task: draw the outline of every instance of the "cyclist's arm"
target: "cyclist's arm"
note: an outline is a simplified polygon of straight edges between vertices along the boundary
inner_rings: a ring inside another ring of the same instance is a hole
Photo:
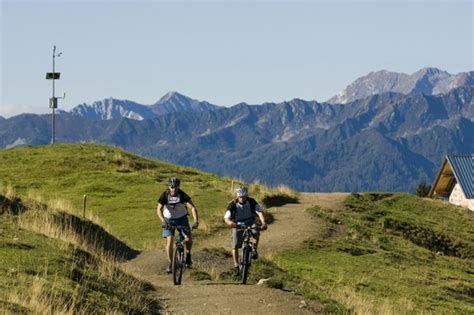
[[[194,221],[195,224],[199,222],[198,217],[198,213],[196,208],[191,200],[189,200],[186,204],[187,208],[190,209],[193,217]]]
[[[232,227],[235,227],[236,224],[231,220],[229,219],[224,219],[224,222],[228,225]]]
[[[224,222],[231,227],[235,227],[236,226],[235,221],[234,223],[231,219],[231,215],[230,210],[227,210],[224,216]]]
[[[158,216],[163,223],[164,221],[163,210],[164,206],[160,203],[158,201],[158,203],[156,211]]]
[[[260,220],[262,227],[262,228],[266,228],[267,226],[263,212],[261,208],[259,207],[258,206],[258,211],[256,212]]]
[[[265,221],[265,219],[263,213],[264,212],[258,212],[257,214],[261,222],[262,226],[266,226],[267,225]]]

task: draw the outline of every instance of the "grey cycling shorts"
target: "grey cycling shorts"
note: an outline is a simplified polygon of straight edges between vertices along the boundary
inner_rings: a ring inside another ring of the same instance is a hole
[[[231,238],[232,238],[231,243],[232,249],[237,249],[242,247],[243,243],[243,230],[238,230],[235,228],[233,228]],[[258,240],[259,238],[259,233],[258,229],[257,229],[253,231],[253,236],[255,240]]]

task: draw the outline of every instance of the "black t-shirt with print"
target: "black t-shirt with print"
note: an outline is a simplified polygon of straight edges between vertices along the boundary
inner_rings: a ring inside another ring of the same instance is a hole
[[[166,189],[160,196],[158,200],[159,204],[166,205],[170,204],[171,205],[179,203],[183,203],[184,204],[190,201],[191,197],[181,190],[178,190],[176,196],[171,196],[170,191]]]

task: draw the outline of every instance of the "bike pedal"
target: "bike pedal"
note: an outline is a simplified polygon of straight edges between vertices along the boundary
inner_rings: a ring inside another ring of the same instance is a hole
[[[241,274],[240,270],[240,267],[235,267],[234,270],[234,276],[236,277],[240,277],[240,272]]]

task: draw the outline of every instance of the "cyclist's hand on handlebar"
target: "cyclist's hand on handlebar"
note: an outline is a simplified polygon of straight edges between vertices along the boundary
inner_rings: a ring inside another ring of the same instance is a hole
[[[261,225],[260,229],[263,231],[263,230],[267,230],[267,224],[265,223]]]
[[[165,221],[163,221],[162,224],[162,228],[166,229],[170,229],[171,227],[169,223]]]
[[[192,229],[197,229],[199,225],[199,222],[197,221],[193,223],[195,224],[192,225]]]
[[[236,228],[239,226],[234,222],[232,222],[230,226],[232,227],[230,228]]]

